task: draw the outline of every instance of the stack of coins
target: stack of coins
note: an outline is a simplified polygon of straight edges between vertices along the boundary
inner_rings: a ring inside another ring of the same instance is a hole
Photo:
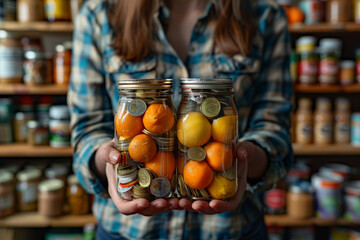
[[[141,184],[136,184],[134,185],[133,194],[133,198],[137,199],[140,198],[144,198],[150,201],[153,199],[153,198],[148,187],[143,187],[139,185]]]
[[[138,171],[137,170],[137,166],[133,165],[122,165],[118,164],[116,169],[117,175],[117,183],[118,191],[122,196],[123,198],[127,200],[131,200],[132,199],[133,191],[133,187],[138,181],[137,175]]]
[[[153,137],[153,138],[155,141],[158,148],[158,151],[174,151],[174,147],[175,139],[174,137]]]
[[[120,152],[123,151],[127,151],[130,143],[132,139],[131,137],[130,139],[120,140],[119,139],[116,143],[116,147]]]

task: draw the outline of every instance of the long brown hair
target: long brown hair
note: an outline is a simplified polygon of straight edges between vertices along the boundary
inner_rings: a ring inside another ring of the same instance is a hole
[[[145,59],[154,49],[153,43],[155,26],[155,21],[153,17],[159,6],[159,0],[119,0],[115,3],[114,7],[109,15],[112,26],[114,30],[114,37],[113,46],[118,54],[125,60],[130,61],[139,61]],[[213,0],[215,7],[215,12],[217,21],[214,36],[214,45],[218,48],[220,52],[226,55],[231,56],[238,54],[248,55],[250,50],[250,45],[254,31],[251,13],[245,9],[247,0]]]

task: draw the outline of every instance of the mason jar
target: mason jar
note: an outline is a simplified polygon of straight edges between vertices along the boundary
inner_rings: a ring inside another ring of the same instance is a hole
[[[121,153],[121,159],[116,168],[117,180],[117,190],[119,195],[122,199],[129,200],[140,198],[144,198],[150,201],[159,198],[169,198],[174,196],[176,185],[176,176],[175,167],[176,167],[174,146],[175,142],[175,132],[176,114],[175,107],[172,100],[172,91],[173,85],[171,79],[130,79],[130,80],[118,80],[119,92],[119,99],[114,119],[115,131],[115,146]]]
[[[177,171],[178,169],[178,186],[179,194],[183,197],[192,200],[200,200],[227,199],[234,196],[237,190],[237,172],[236,143],[238,139],[238,119],[237,110],[233,98],[233,83],[232,79],[193,78],[180,78],[181,95],[182,95],[177,114],[178,119],[177,124],[178,154]]]

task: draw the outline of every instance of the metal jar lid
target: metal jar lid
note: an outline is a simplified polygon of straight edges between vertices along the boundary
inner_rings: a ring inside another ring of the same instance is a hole
[[[233,87],[233,80],[230,78],[180,78],[180,85],[182,89],[186,88],[195,89],[232,89]]]
[[[62,189],[64,186],[64,182],[62,180],[56,179],[50,179],[52,180],[47,180],[40,182],[38,188],[39,192],[43,193],[48,192],[56,191]]]
[[[172,79],[119,79],[118,82],[118,86],[120,90],[128,90],[149,89],[157,89],[161,90],[165,89],[169,89],[171,90],[173,86],[173,82]]]

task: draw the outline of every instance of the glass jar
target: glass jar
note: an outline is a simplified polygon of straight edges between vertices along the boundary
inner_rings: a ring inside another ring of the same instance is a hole
[[[70,116],[67,105],[59,105],[57,106],[52,106],[50,109],[49,115],[50,119],[49,125],[50,131],[50,146],[55,147],[65,147],[70,146],[71,131],[70,126]]]
[[[352,60],[343,60],[345,61],[341,61],[340,80],[340,84],[343,85],[349,85],[354,83],[355,75],[355,62]]]
[[[312,112],[312,103],[310,99],[306,98],[301,98],[298,105],[298,109],[296,113],[296,130],[295,134],[296,138],[296,143],[300,144],[307,145],[312,143],[313,125]]]
[[[27,143],[34,146],[43,145],[48,145],[49,143],[49,131],[48,126],[46,126],[42,125],[39,121],[31,120],[32,121],[28,121],[27,125],[28,133]]]
[[[273,188],[265,192],[264,196],[265,210],[267,214],[272,215],[280,215],[285,214],[286,208],[286,184],[285,180],[282,180],[274,184]]]
[[[296,42],[296,51],[298,54],[298,77],[299,83],[304,84],[311,84],[316,83],[318,72],[318,54],[315,53],[315,48],[316,38],[311,36],[304,36],[299,38]]]
[[[43,52],[33,51],[26,51],[24,55],[24,61],[23,65],[24,75],[23,80],[25,84],[34,85],[39,85],[48,83],[47,80],[47,61],[44,53]]]
[[[77,177],[74,175],[72,175],[68,177],[67,182],[68,185],[67,190],[67,200],[69,204],[69,210],[71,215],[80,215],[87,214],[89,211],[89,205],[90,201],[89,196],[79,183]]]
[[[303,182],[299,182],[295,185],[291,186],[288,192],[287,191],[286,209],[287,215],[293,218],[300,219],[305,219],[309,218],[313,216],[314,203],[313,196],[310,190],[310,184],[309,182],[301,181]]]
[[[178,160],[177,167],[179,175],[178,180],[180,196],[192,200],[226,199],[234,196],[237,190],[237,160],[235,156],[236,148],[236,143],[238,139],[238,125],[237,110],[233,98],[233,83],[232,79],[216,79],[182,78],[180,81],[182,98],[177,112],[178,118],[177,128],[178,148]]]
[[[175,142],[175,108],[171,97],[173,85],[171,79],[133,79],[129,80],[119,80],[119,100],[114,120],[115,128],[115,146],[122,153],[121,161],[117,166],[116,170],[117,178],[117,190],[121,198],[128,200],[139,198],[145,198],[150,201],[156,198],[168,198],[173,196],[176,187],[175,160],[174,144]]]
[[[316,110],[314,114],[314,143],[316,144],[323,145],[327,145],[332,143],[333,129],[333,119],[330,100],[326,98],[318,98],[316,104]]]
[[[351,5],[349,0],[328,0],[327,3],[327,13],[326,11],[327,22],[333,24],[339,23],[343,23],[349,21],[351,16],[350,11],[350,5]]]
[[[38,189],[39,193],[38,198],[39,199],[38,204],[38,210],[39,214],[48,217],[55,217],[61,215],[63,211],[64,197],[64,182],[58,179],[52,179],[50,180],[46,180],[39,183]]]
[[[325,10],[323,9],[325,8],[324,4],[322,0],[300,0],[299,2],[299,6],[302,11],[305,15],[305,24],[314,24],[322,22],[324,15]]]
[[[7,171],[0,171],[0,218],[10,215],[14,212],[15,204],[14,205],[15,193],[14,178],[12,173]]]
[[[12,132],[13,128],[12,120],[13,116],[13,104],[11,99],[7,98],[1,98],[0,101],[0,143],[11,143],[13,140],[13,136]]]
[[[335,122],[334,135],[334,139],[336,144],[349,144],[350,142],[351,123],[350,104],[349,100],[345,98],[338,98],[337,100],[336,98],[335,109]]]
[[[319,53],[320,57],[319,72],[319,83],[322,84],[336,84],[338,80],[339,76],[339,63],[341,52],[341,41],[337,39],[327,38],[326,39],[322,39],[319,44]]]
[[[34,113],[30,112],[17,112],[15,115],[14,129],[14,133],[15,141],[18,142],[23,142],[23,143],[27,142],[28,138],[28,125],[27,127],[28,122],[35,119]]]
[[[43,19],[43,1],[41,0],[18,0],[17,3],[17,20],[20,22],[27,22],[42,21]]]
[[[69,12],[70,6],[70,1],[68,0],[46,0],[44,1],[45,7],[45,19],[52,22],[55,21],[69,21],[70,19],[70,10]]]
[[[56,53],[55,53],[53,66],[54,70],[53,71],[54,79],[54,83],[60,85],[67,85],[69,82],[71,70],[71,51],[68,50],[70,49],[66,49],[64,45],[57,45],[55,49]]]
[[[17,188],[16,186],[17,194],[17,202],[18,210],[23,211],[34,211],[37,209],[38,195],[38,185],[40,181],[41,175],[41,171],[38,169],[25,169],[27,170],[20,171],[17,175]]]

